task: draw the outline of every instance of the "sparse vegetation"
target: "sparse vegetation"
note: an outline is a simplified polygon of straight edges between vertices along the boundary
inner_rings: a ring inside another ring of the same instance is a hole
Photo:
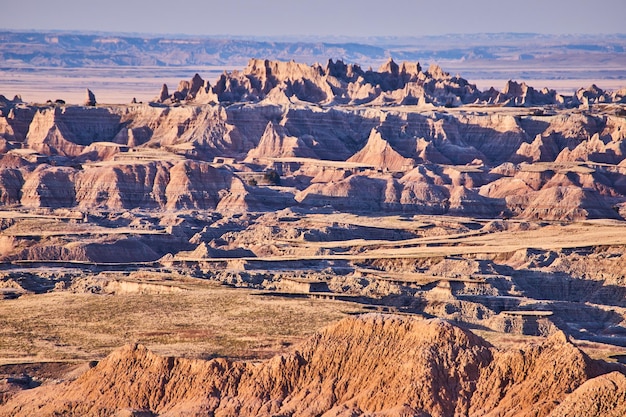
[[[200,281],[194,284],[185,284],[190,291],[172,294],[130,294],[104,295],[64,291],[35,295],[28,295],[12,300],[3,300],[0,305],[0,364],[38,361],[99,360],[114,349],[127,343],[139,342],[162,354],[197,358],[220,356],[235,358],[267,358],[311,334],[320,328],[344,316],[345,305],[338,302],[301,299],[279,299],[263,296],[258,292],[241,289],[234,289]]]
[[[274,170],[270,170],[265,173],[263,177],[266,182],[272,185],[280,185],[281,179],[279,173]]]

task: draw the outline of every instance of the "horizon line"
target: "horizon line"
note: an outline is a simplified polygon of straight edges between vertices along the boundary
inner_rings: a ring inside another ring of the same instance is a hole
[[[330,39],[339,38],[360,40],[375,39],[381,40],[437,38],[475,36],[490,36],[499,35],[545,37],[551,38],[582,37],[598,38],[603,37],[626,37],[626,32],[598,33],[586,33],[582,32],[560,33],[520,32],[478,32],[454,33],[419,35],[386,35],[382,34],[372,35],[359,35],[337,34],[332,35],[298,34],[266,35],[232,34],[198,34],[176,33],[148,32],[110,31],[73,29],[21,29],[0,27],[0,33],[41,33],[97,35],[111,35],[133,37],[173,38],[180,37],[192,39],[225,39],[258,40],[275,40],[287,38],[298,39],[314,38],[319,39]]]

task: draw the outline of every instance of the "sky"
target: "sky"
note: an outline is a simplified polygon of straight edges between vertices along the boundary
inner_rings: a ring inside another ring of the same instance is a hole
[[[556,34],[581,34],[626,33],[626,0],[372,0],[219,0],[0,0],[0,29],[21,30],[70,30],[160,34],[227,35],[248,37],[305,36],[346,36],[357,37],[380,36],[417,36],[449,34],[514,32]]]

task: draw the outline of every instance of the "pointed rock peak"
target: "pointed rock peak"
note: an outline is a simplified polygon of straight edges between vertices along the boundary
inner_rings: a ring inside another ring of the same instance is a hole
[[[197,258],[210,258],[211,256],[211,251],[209,247],[205,242],[201,242],[191,253],[192,257]]]
[[[281,125],[271,120],[267,123],[265,130],[263,134],[263,136],[265,136],[269,134],[278,134],[278,129],[280,129]]]
[[[362,75],[364,72],[362,68],[357,64],[349,64],[348,67],[347,75],[351,77],[358,76]],[[622,95],[626,95],[626,91],[625,93]]]
[[[86,92],[86,96],[84,104],[86,106],[95,106],[97,103],[95,95],[91,90],[87,89]]]
[[[403,62],[401,65],[400,69],[400,73],[413,75],[417,75],[422,72],[422,68],[419,62]]]
[[[596,94],[602,94],[605,92],[595,84],[593,84],[587,88],[586,91],[595,93]]]
[[[163,84],[161,90],[157,99],[158,102],[163,102],[169,98],[169,93],[168,88],[166,84]]]
[[[348,67],[343,61],[338,59],[338,60],[334,62],[330,58],[325,69],[326,74],[338,78],[346,78],[348,71]]]
[[[428,70],[428,74],[434,79],[444,79],[449,78],[449,73],[443,71],[443,70],[439,65],[435,64],[431,64]]]
[[[266,59],[265,60],[253,58],[249,60],[247,67],[243,70],[243,74],[250,75],[254,74],[258,76],[267,76],[271,74],[270,61]],[[228,75],[225,71],[225,75],[228,76]]]
[[[368,139],[368,143],[372,141],[376,142],[377,141],[383,141],[386,143],[388,142],[383,138],[381,133],[378,128],[375,127],[371,129],[370,134]]]
[[[544,141],[544,136],[540,135],[542,134],[537,134],[534,139],[532,143],[532,144],[537,145],[543,145]]]
[[[200,90],[204,85],[205,83],[204,81],[200,76],[197,72],[191,80],[188,93],[189,97],[190,98],[194,98]]]
[[[600,144],[605,145],[605,144],[600,137],[599,133],[596,133],[592,135],[592,136],[589,140],[590,144],[593,145],[598,145]]]
[[[383,73],[387,73],[391,74],[396,75],[399,73],[399,66],[395,63],[391,57],[390,57],[387,62],[380,67],[378,71],[378,72]]]
[[[377,167],[394,171],[398,171],[412,168],[414,165],[413,160],[404,157],[392,147],[390,143],[384,139],[380,132],[377,128],[373,128],[370,133],[366,146],[347,160],[350,162],[357,162],[369,164]]]
[[[508,80],[502,92],[506,95],[512,95],[514,96],[521,95],[522,91],[522,86],[518,83],[517,82],[512,80]]]

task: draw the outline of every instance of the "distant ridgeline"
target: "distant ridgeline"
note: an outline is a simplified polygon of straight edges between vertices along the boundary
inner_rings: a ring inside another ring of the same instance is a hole
[[[323,38],[295,39],[291,38],[245,39],[233,37],[164,36],[137,34],[68,32],[20,32],[0,31],[0,61],[3,67],[24,68],[28,66],[43,67],[68,67],[161,66],[243,66],[251,56],[259,56],[274,60],[294,60],[308,63],[323,62],[330,58],[338,58],[351,62],[359,62],[369,65],[378,65],[391,55],[401,60],[428,62],[448,62],[497,61],[501,63],[537,62],[555,68],[568,69],[572,66],[587,66],[589,62],[603,62],[603,72],[612,67],[623,68],[622,56],[626,47],[626,35],[543,35],[528,33],[493,33],[413,37]]]
[[[77,68],[145,66],[206,66],[245,65],[250,56],[260,56],[276,59],[296,59],[307,62],[313,62],[335,57],[353,60],[379,62],[385,59],[386,50],[382,47],[356,43],[300,42],[261,41],[226,38],[212,38],[170,37],[143,35],[99,34],[48,32],[8,32],[0,32],[0,61],[4,67],[11,66],[21,68],[29,65],[39,67],[64,67]]]
[[[258,102],[264,100],[276,104],[285,104],[303,102],[324,105],[421,105],[430,104],[436,106],[456,107],[465,104],[474,104],[516,106],[535,106],[556,105],[566,107],[574,107],[596,103],[626,103],[626,88],[615,92],[606,92],[594,85],[577,91],[574,96],[564,96],[551,89],[537,90],[525,83],[508,82],[502,92],[492,88],[483,92],[460,76],[452,76],[433,63],[425,72],[418,62],[404,63],[398,65],[391,58],[377,70],[363,70],[359,65],[330,60],[325,67],[319,64],[309,65],[301,63],[251,59],[243,71],[224,72],[213,86],[197,74],[189,81],[181,81],[173,94],[169,93],[168,88],[165,84],[155,102],[168,104],[185,101],[201,104],[209,103]]]

